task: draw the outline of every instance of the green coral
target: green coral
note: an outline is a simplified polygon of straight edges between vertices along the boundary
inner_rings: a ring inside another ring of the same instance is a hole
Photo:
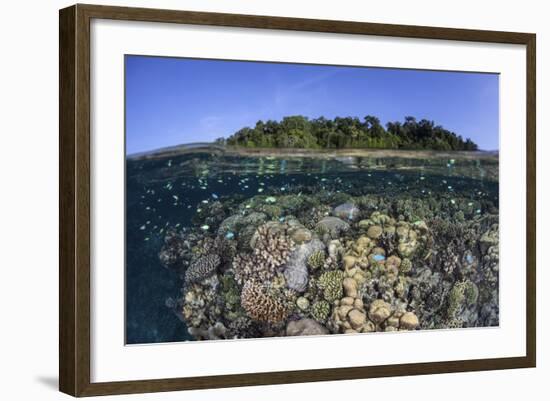
[[[468,305],[472,305],[476,303],[478,299],[479,295],[479,291],[477,285],[470,281],[466,281],[464,285],[465,286],[464,291],[465,299]]]
[[[400,272],[405,273],[409,272],[412,268],[412,263],[410,259],[406,258],[404,258],[401,262],[401,264],[399,268]]]
[[[266,204],[262,204],[256,209],[259,211],[264,213],[270,218],[276,218],[282,215],[282,208],[276,205]]]
[[[309,257],[307,262],[309,266],[313,269],[317,269],[321,268],[324,264],[325,260],[325,252],[321,250],[313,252]]]
[[[459,312],[463,305],[469,306],[477,302],[478,297],[479,293],[477,286],[469,280],[464,280],[456,283],[455,284],[449,293],[448,299],[448,303],[447,314],[449,318],[454,318],[458,312]]]
[[[460,309],[464,301],[464,291],[460,283],[456,283],[453,287],[449,293],[448,297],[448,301],[447,314],[449,318],[454,318]]]
[[[323,300],[320,300],[312,305],[311,310],[311,315],[316,321],[321,322],[325,322],[328,317],[330,313],[330,305],[327,301]]]
[[[220,279],[221,291],[223,295],[224,303],[228,309],[234,309],[240,305],[240,292],[234,277],[232,274],[227,273],[219,277]]]
[[[316,225],[314,230],[318,236],[322,237],[330,232],[327,226],[323,224],[320,224]]]
[[[340,270],[334,270],[323,273],[319,278],[318,283],[319,288],[323,290],[323,296],[327,302],[333,302],[343,297],[343,287],[342,285],[344,277],[344,272]]]

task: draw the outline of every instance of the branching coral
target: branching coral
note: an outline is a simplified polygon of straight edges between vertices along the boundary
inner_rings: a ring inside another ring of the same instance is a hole
[[[280,267],[286,263],[294,246],[293,242],[287,234],[285,225],[275,225],[268,223],[258,227],[258,228],[250,241],[254,251],[250,254],[238,254],[233,261],[233,267],[237,282],[242,285],[245,281],[254,280],[264,282],[270,281],[277,273]]]
[[[334,270],[323,273],[320,277],[319,276],[318,285],[323,291],[323,295],[325,299],[329,302],[333,302],[336,300],[341,298],[343,294],[343,286],[344,272],[339,270]]]
[[[475,284],[468,280],[464,280],[455,283],[448,295],[448,302],[447,315],[450,320],[458,318],[458,314],[463,307],[471,305],[477,302],[478,296],[478,289]]]
[[[328,317],[330,313],[330,305],[327,301],[323,300],[320,300],[312,305],[311,311],[311,315],[316,321],[321,322],[325,322]]]
[[[286,318],[288,314],[287,302],[283,299],[270,292],[268,288],[252,280],[250,280],[244,284],[241,295],[241,305],[252,319],[260,322],[275,323],[280,322]]]
[[[189,261],[193,255],[192,251],[193,245],[198,240],[194,234],[186,234],[182,231],[178,231],[173,228],[169,228],[166,233],[164,240],[164,244],[161,249],[158,256],[160,261],[163,266],[171,268],[183,268],[189,265]]]
[[[315,270],[320,268],[323,267],[326,258],[324,249],[319,251],[313,252],[309,257],[307,262],[308,266]]]

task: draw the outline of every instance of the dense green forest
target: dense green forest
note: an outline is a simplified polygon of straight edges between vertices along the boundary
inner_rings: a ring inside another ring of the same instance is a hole
[[[337,148],[369,148],[402,149],[457,150],[477,150],[478,146],[469,139],[464,140],[461,136],[447,130],[431,121],[423,119],[418,121],[413,117],[405,117],[404,122],[387,122],[385,129],[381,124],[379,119],[373,116],[367,116],[362,120],[356,117],[337,117],[332,120],[321,117],[313,119],[298,115],[285,117],[279,122],[271,120],[257,122],[254,128],[246,127],[241,129],[227,139],[219,139],[218,142],[233,146],[256,148],[307,148],[316,149]]]

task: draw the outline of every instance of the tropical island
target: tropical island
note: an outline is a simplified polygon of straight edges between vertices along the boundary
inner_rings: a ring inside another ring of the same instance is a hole
[[[331,149],[394,149],[417,150],[456,151],[474,151],[479,150],[477,144],[456,134],[429,120],[424,119],[417,121],[415,117],[406,116],[403,122],[388,122],[385,128],[377,117],[368,115],[362,120],[356,117],[337,117],[333,119],[327,119],[323,117],[312,119],[300,115],[284,117],[280,122],[272,120],[265,121],[259,120],[253,128],[245,127],[227,138],[219,138],[216,143],[241,148],[270,148]]]

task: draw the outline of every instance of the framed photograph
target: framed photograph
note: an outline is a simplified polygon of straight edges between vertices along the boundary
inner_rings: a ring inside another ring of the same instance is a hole
[[[535,266],[535,34],[85,5],[76,5],[60,11],[60,391],[76,396],[132,393],[534,367],[536,359]]]

